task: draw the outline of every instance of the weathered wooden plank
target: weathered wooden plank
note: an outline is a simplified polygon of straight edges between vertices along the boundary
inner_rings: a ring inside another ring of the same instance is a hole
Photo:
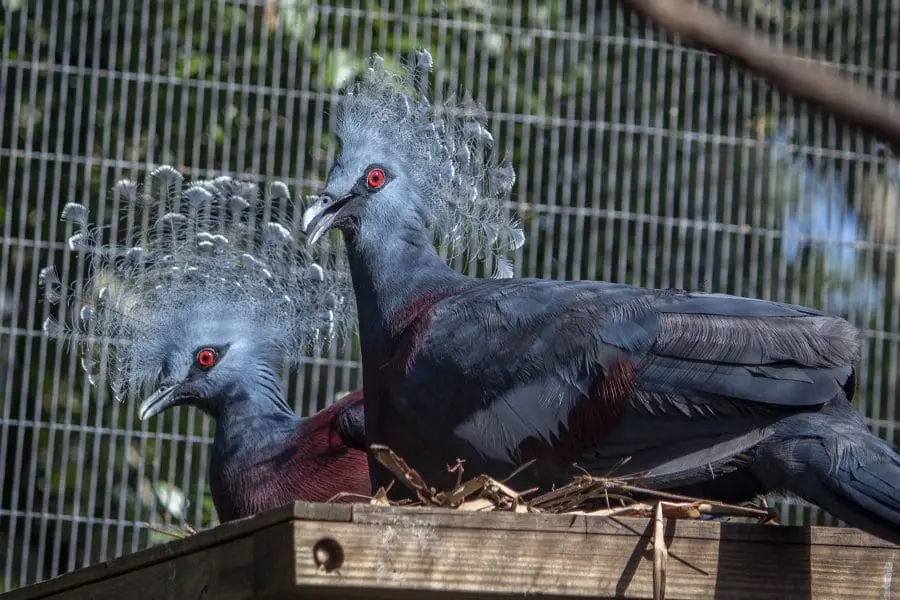
[[[552,598],[601,597],[652,598],[651,520],[628,518],[605,519],[576,515],[527,515],[299,503],[250,518],[4,595],[2,599],[73,598],[91,597],[100,600],[127,598],[276,598],[322,596],[349,598],[429,598],[436,595],[449,598],[514,597],[531,594]],[[851,529],[776,527],[683,521],[667,521],[664,534],[669,548],[666,598],[891,598],[900,593],[900,585],[892,577],[900,548]]]
[[[53,600],[82,600],[86,598],[101,600],[111,600],[115,598],[145,600],[195,598],[219,598],[223,600],[246,600],[254,597],[252,561],[253,553],[253,537],[242,537],[229,540],[221,544],[152,564],[52,594]]]
[[[557,514],[517,514],[506,512],[463,512],[451,509],[425,508],[388,508],[365,505],[353,506],[353,522],[364,523],[383,523],[401,514],[404,518],[414,516],[418,520],[437,526],[449,526],[464,528],[545,531],[581,531],[609,535],[634,535],[642,533],[647,524],[647,518],[620,517],[604,518],[581,515]],[[764,526],[752,524],[691,520],[677,520],[679,536],[719,540],[722,530],[726,531],[728,539],[750,541],[780,543],[818,544],[857,547],[897,549],[895,545],[856,529],[832,527]]]
[[[425,510],[402,512],[356,507],[352,524],[336,523],[325,529],[312,522],[294,524],[297,552],[298,585],[325,594],[338,578],[345,596],[354,589],[361,598],[370,590],[380,590],[379,594],[409,592],[410,597],[424,597],[440,590],[514,596],[536,593],[558,597],[611,597],[652,598],[652,552],[649,519],[595,519],[588,517],[480,514]],[[900,549],[843,529],[820,528],[811,536],[809,528],[736,526],[688,521],[668,521],[665,535],[669,548],[666,598],[888,598],[900,593],[900,584],[891,577]],[[341,544],[345,559],[339,574],[322,572],[312,556],[311,548],[326,532]],[[828,542],[819,544],[801,543],[802,533]],[[761,542],[757,530],[767,530]]]
[[[349,522],[352,516],[350,505],[294,503],[259,515],[225,524],[189,537],[147,549],[69,573],[35,585],[24,587],[2,595],[3,600],[36,600],[80,586],[86,585],[165,562],[170,562],[183,555],[201,553],[208,549],[238,538],[248,536],[279,523],[287,523],[294,520],[341,521]]]
[[[253,568],[253,598],[282,598],[288,596],[296,587],[295,565],[296,561],[296,548],[293,523],[315,523],[316,528],[328,530],[330,524],[340,521],[322,520],[308,520],[302,519],[292,522],[283,522],[254,534],[253,555],[251,559]],[[346,523],[349,519],[350,510],[346,512],[347,518],[342,521]]]

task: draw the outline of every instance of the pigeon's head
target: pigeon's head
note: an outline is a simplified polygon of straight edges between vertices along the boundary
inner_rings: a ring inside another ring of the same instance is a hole
[[[429,207],[422,195],[423,190],[411,176],[410,166],[403,159],[402,154],[376,143],[371,143],[366,146],[345,146],[330,170],[324,190],[320,195],[313,197],[313,202],[304,214],[304,225],[309,243],[313,243],[331,228],[337,228],[355,238],[356,234],[380,231],[373,224],[380,221],[389,227],[397,224],[413,222],[423,228],[430,217]]]
[[[348,275],[335,264],[312,261],[305,243],[298,243],[281,208],[291,201],[286,185],[270,184],[268,197],[262,199],[258,186],[226,177],[186,184],[176,170],[163,166],[153,172],[142,187],[128,180],[116,185],[115,192],[128,209],[124,245],[102,244],[99,236],[107,230],[87,224],[87,207],[73,202],[65,207],[62,217],[78,229],[69,239],[69,248],[84,255],[87,273],[65,286],[51,266],[41,272],[46,298],[59,309],[45,323],[45,331],[81,346],[82,365],[92,383],[106,378],[118,399],[136,395],[144,399],[139,411],[142,420],[176,405],[193,405],[217,418],[226,402],[247,400],[246,384],[272,393],[255,395],[283,404],[274,367],[297,362],[311,350],[348,331],[340,325],[353,319],[354,310]]]
[[[336,107],[333,132],[340,141],[340,150],[329,172],[322,194],[313,198],[302,219],[310,244],[334,226],[350,236],[383,236],[386,227],[426,227],[433,233],[435,243],[447,247],[452,255],[467,255],[473,259],[490,254],[500,256],[524,243],[523,231],[509,214],[507,205],[516,176],[507,160],[498,160],[494,150],[494,139],[486,128],[485,112],[470,98],[431,104],[429,81],[433,58],[427,51],[418,52],[414,62],[398,74],[387,69],[382,58],[375,56],[369,68],[347,90]]]
[[[184,318],[169,331],[164,344],[153,344],[145,351],[154,353],[154,360],[159,366],[159,376],[156,390],[142,401],[139,408],[139,417],[144,420],[174,406],[191,405],[217,419],[235,403],[263,401],[273,403],[280,409],[288,409],[284,404],[278,381],[272,368],[279,350],[271,345],[271,336],[266,336],[264,330],[238,313],[239,306],[214,306],[198,306],[196,310],[184,310]]]

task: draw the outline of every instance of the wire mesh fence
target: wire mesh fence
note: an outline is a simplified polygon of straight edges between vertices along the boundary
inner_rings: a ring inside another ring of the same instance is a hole
[[[111,187],[117,179],[138,177],[157,164],[173,164],[192,178],[231,173],[256,182],[280,178],[298,195],[317,191],[336,148],[327,131],[331,102],[373,51],[395,61],[421,46],[435,54],[438,80],[466,87],[488,107],[493,134],[512,156],[518,177],[513,206],[526,224],[527,243],[515,258],[518,275],[611,280],[656,287],[679,287],[761,297],[820,307],[848,317],[864,334],[857,401],[877,434],[896,444],[900,278],[896,277],[900,167],[874,140],[847,130],[706,52],[681,45],[610,2],[534,0],[519,2],[236,0],[131,3],[118,0],[83,2],[3,0],[0,27],[0,460],[0,569],[6,590],[168,539],[144,524],[187,523],[203,528],[216,522],[206,480],[211,429],[208,419],[192,409],[177,409],[143,424],[136,417],[136,402],[114,403],[104,383],[89,385],[69,348],[42,338],[40,326],[47,314],[36,285],[41,266],[73,264],[58,215],[66,201],[85,202],[99,222],[114,218]],[[900,75],[900,2],[785,1],[737,0],[713,3],[733,17],[896,97]],[[350,346],[309,358],[299,373],[285,375],[297,411],[314,412],[361,383],[357,354]],[[829,522],[817,511],[787,501],[782,516],[793,522]],[[78,274],[75,266],[61,269],[64,281]]]

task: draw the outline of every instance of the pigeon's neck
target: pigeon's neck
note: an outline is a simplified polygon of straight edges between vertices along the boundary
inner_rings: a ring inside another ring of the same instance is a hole
[[[367,355],[379,354],[379,350],[387,346],[402,327],[402,322],[424,307],[456,291],[468,278],[449,267],[437,253],[420,222],[408,223],[392,223],[380,228],[370,228],[364,232],[345,232],[345,238],[358,311],[361,347],[364,361]]]
[[[265,410],[244,408],[253,405],[274,404],[271,392],[258,387],[255,395],[245,395],[242,402],[235,403],[217,419],[212,461],[210,467],[210,487],[219,519],[223,522],[248,516],[296,501],[324,502],[343,492],[368,496],[370,489],[367,459],[364,451],[348,446],[351,441],[354,446],[359,445],[352,432],[343,431],[348,425],[340,416],[341,406],[333,405],[307,419],[298,418],[281,400],[283,406]]]
[[[238,466],[254,462],[261,449],[280,447],[295,433],[302,422],[286,403],[280,382],[275,373],[269,368],[261,367],[252,370],[240,385],[232,386],[226,394],[216,400],[214,414],[216,425],[213,448],[213,463],[223,466]]]

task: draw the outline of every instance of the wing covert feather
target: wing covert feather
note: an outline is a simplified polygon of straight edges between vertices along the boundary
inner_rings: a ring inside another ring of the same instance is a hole
[[[605,462],[601,448],[650,456],[662,450],[654,442],[665,438],[676,454],[664,470],[697,468],[697,462],[740,450],[764,437],[766,425],[781,414],[817,407],[847,391],[858,350],[856,330],[842,319],[786,304],[721,295],[652,290],[614,284],[533,280],[481,280],[478,285],[435,304],[424,339],[407,384],[431,390],[427,417],[451,424],[455,435],[486,456],[516,464],[526,450],[553,455],[560,459]],[[703,451],[703,435],[716,442]],[[663,426],[668,434],[648,434]]]

